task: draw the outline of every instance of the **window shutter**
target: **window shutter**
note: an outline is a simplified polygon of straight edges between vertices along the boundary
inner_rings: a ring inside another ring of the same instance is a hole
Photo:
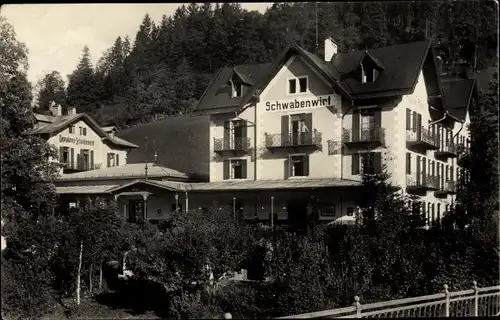
[[[119,166],[119,154],[116,154],[116,161],[115,165],[118,166]]]
[[[354,109],[353,111],[352,118],[352,141],[357,141],[359,140],[360,128],[360,114],[358,109]]]
[[[229,169],[230,171],[230,161],[228,160],[224,160],[223,163],[223,179],[226,180],[230,178]]]
[[[354,175],[358,175],[360,172],[359,163],[360,161],[359,156],[361,155],[357,154],[352,154],[352,170],[351,174]]]
[[[303,157],[304,161],[303,159],[304,167],[304,176],[309,176],[310,168],[309,155],[306,155]]]
[[[110,167],[111,165],[111,154],[109,153],[107,153],[107,167]]]
[[[229,147],[230,139],[230,121],[225,121],[224,124],[224,128],[223,145],[223,149],[227,149]]]
[[[75,162],[74,157],[74,148],[71,148],[70,151],[70,163],[72,168],[73,168],[75,163],[74,160]]]
[[[421,156],[417,155],[416,160],[416,180],[417,186],[420,183],[421,179],[420,180],[421,176],[420,168],[421,166]]]
[[[291,169],[291,159],[289,155],[288,157],[284,162],[284,179],[288,179],[290,177]]]
[[[411,153],[407,152],[406,155],[406,174],[411,174]]]
[[[64,147],[60,147],[59,150],[59,161],[62,165],[64,158],[63,160]]]
[[[303,116],[305,116],[305,120],[304,120],[307,127],[309,131],[310,132],[314,131],[313,130],[312,113],[307,113]]]
[[[94,152],[92,149],[90,152],[90,167],[91,169],[95,169],[94,166]]]
[[[417,114],[414,110],[413,112],[412,125],[413,132],[417,132]]]
[[[287,115],[283,115],[281,118],[281,145],[286,145],[290,139],[289,136],[290,136],[289,125],[289,116]]]
[[[406,129],[409,130],[411,129],[411,110],[407,108],[406,111]]]
[[[246,160],[241,160],[242,172],[242,179],[247,179],[247,160],[245,159]]]
[[[382,169],[381,153],[380,152],[376,152],[371,154],[373,160],[372,165],[373,163],[374,173],[380,173]]]
[[[422,118],[421,114],[417,114],[417,139],[420,140],[421,140],[422,123]]]
[[[422,181],[425,182],[427,179],[427,171],[425,158],[423,158],[422,161],[422,177],[423,177]]]

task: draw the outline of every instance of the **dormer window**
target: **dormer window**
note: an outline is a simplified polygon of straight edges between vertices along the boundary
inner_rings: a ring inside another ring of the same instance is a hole
[[[367,83],[374,82],[376,79],[378,75],[378,70],[374,68],[372,69],[363,67],[362,70],[362,83]]]
[[[232,94],[233,97],[242,97],[243,89],[243,85],[241,84],[233,83]]]
[[[364,55],[360,62],[361,74],[361,80],[360,78],[362,84],[367,83],[371,83],[376,81],[380,73],[384,68],[380,61],[373,56],[366,50]]]

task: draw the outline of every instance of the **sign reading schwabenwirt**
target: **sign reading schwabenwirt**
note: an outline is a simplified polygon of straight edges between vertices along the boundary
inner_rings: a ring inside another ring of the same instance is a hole
[[[70,137],[59,136],[59,140],[60,142],[73,143],[77,145],[81,145],[94,146],[95,142],[90,140],[82,139],[81,139],[77,137],[76,138]]]
[[[272,101],[266,102],[266,106],[265,111],[281,111],[290,110],[307,109],[323,107],[332,107],[330,106],[340,105],[340,95],[325,95],[323,96],[318,96],[313,98],[297,99],[290,100]]]

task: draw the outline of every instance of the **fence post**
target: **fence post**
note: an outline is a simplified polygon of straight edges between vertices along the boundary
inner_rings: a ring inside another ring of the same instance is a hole
[[[479,297],[479,293],[477,283],[474,279],[473,283],[474,295],[474,305],[473,316],[477,317],[478,315],[478,308],[479,300],[478,302]]]
[[[446,284],[444,284],[445,298],[445,317],[449,317],[450,315],[450,294],[448,289],[448,285]]]
[[[355,300],[354,304],[356,308],[356,318],[362,318],[361,313],[362,309],[361,308],[360,300],[359,296],[355,296],[354,299]]]

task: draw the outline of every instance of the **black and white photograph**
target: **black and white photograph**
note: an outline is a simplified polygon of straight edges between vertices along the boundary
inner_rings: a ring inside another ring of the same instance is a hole
[[[500,264],[498,46],[499,2],[494,0],[399,1],[155,3],[9,3],[0,6],[1,315],[3,319],[263,319],[500,317]]]

